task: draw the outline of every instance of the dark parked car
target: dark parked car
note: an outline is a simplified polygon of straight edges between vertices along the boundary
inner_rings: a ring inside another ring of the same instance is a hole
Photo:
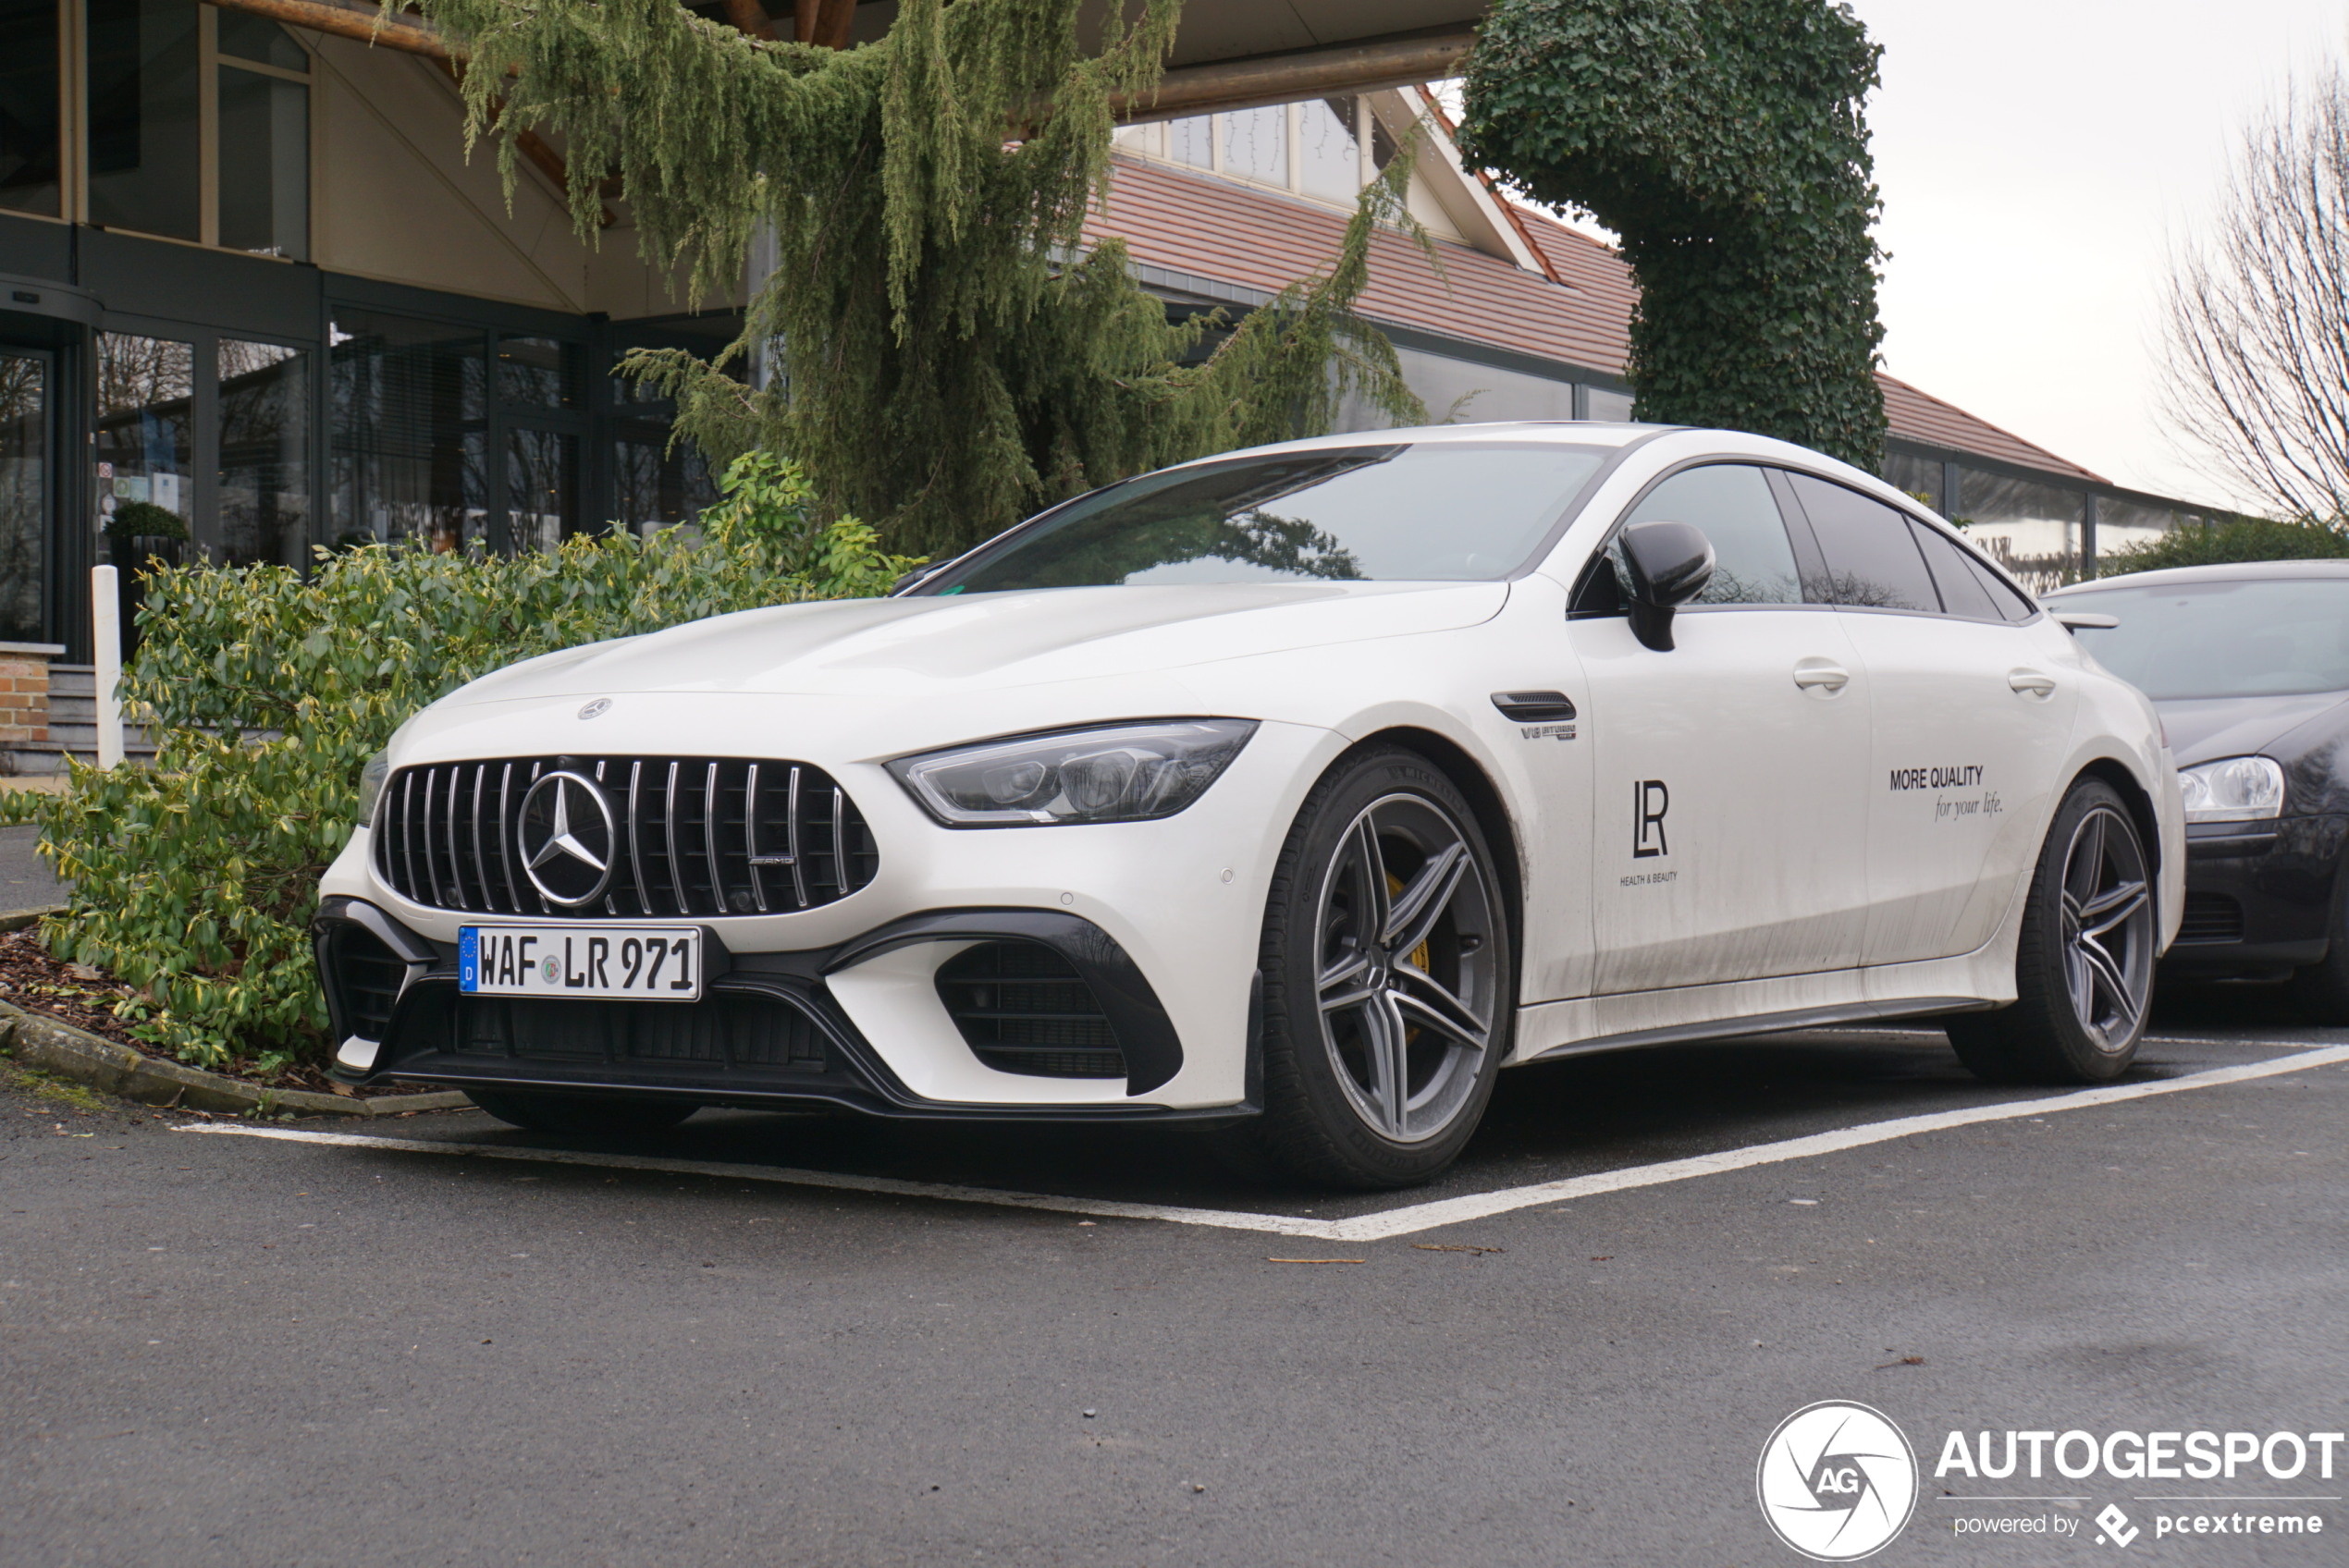
[[[2349,932],[2344,926],[2343,845],[2349,834],[2349,559],[2238,564],[2159,570],[2111,578],[2048,594],[2046,606],[2070,623],[2093,656],[2156,701],[2180,773],[2186,811],[2189,856],[2183,927],[2162,967],[2165,975],[2181,980],[2291,979],[2304,1008],[2322,1023],[2349,1024]],[[2081,617],[2109,618],[2110,625],[2083,623]]]

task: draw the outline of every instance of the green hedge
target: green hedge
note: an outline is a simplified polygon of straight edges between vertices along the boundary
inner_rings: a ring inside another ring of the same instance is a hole
[[[2168,568],[2241,562],[2349,557],[2349,531],[2340,526],[2306,521],[2243,519],[2208,527],[2187,524],[2146,544],[2099,555],[2098,578]]]
[[[203,1066],[244,1065],[267,1072],[325,1054],[327,1019],[312,967],[307,932],[319,876],[351,834],[362,767],[411,714],[477,676],[533,655],[775,603],[880,594],[914,561],[879,553],[870,529],[850,519],[818,531],[808,521],[806,486],[792,465],[755,452],[729,469],[725,497],[695,530],[573,538],[554,550],[506,557],[378,545],[326,555],[308,578],[283,567],[155,569],[146,578],[138,651],[125,673],[125,711],[157,741],[153,769],[74,766],[65,793],[0,795],[0,818],[39,823],[44,853],[74,886],[70,913],[46,927],[53,950],[141,986],[153,1005],[132,1004],[141,1035]]]

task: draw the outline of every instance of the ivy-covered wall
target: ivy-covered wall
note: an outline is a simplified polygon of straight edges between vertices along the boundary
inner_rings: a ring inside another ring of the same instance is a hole
[[[1880,337],[1872,223],[1878,206],[1862,99],[1877,83],[1880,51],[1848,7],[1824,0],[1496,0],[1469,66],[1462,151],[1545,203],[1584,210],[1617,232],[1641,289],[1628,366],[1641,420],[1746,430],[1795,441],[1874,471],[1880,463],[1886,422],[1874,370]]]

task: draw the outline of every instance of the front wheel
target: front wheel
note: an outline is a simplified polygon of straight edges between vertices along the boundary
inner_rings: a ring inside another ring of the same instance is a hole
[[[1342,762],[1313,789],[1292,828],[1274,872],[1262,936],[1264,1115],[1241,1136],[1291,1172],[1316,1182],[1353,1188],[1391,1188],[1424,1182],[1452,1163],[1477,1128],[1510,1038],[1514,998],[1508,913],[1485,839],[1461,792],[1420,754],[1384,747]]]
[[[2038,862],[2023,912],[2016,961],[2017,1001],[1997,1011],[1950,1015],[1943,1023],[1960,1058],[1976,1075],[1994,1082],[2090,1083],[2112,1080],[2130,1067],[2143,1035],[2152,986],[2157,932],[2148,857],[2126,805],[2109,785],[2089,778],[2075,784],[2057,813]]]
[[[615,1135],[662,1131],[679,1124],[700,1109],[695,1103],[656,1098],[554,1094],[523,1091],[468,1090],[467,1095],[480,1109],[509,1124],[532,1131],[575,1135]]]

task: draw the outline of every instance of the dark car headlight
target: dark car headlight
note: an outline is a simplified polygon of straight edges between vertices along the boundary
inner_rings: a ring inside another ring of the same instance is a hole
[[[2219,760],[2179,770],[2185,818],[2189,823],[2247,820],[2276,817],[2281,814],[2284,792],[2284,774],[2280,765],[2269,757],[2253,755]]]
[[[1013,827],[1144,821],[1174,815],[1196,801],[1235,758],[1259,726],[1252,720],[1210,718],[1135,722],[977,743],[902,758],[888,764],[889,770],[939,822],[953,827]]]

